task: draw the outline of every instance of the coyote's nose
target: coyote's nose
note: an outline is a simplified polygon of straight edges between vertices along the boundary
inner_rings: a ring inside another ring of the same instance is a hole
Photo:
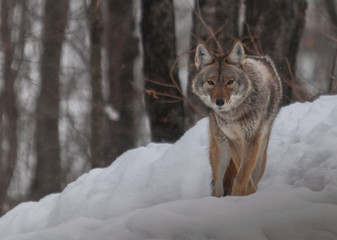
[[[220,107],[224,105],[224,100],[222,99],[216,99],[215,104],[216,102],[216,105]]]

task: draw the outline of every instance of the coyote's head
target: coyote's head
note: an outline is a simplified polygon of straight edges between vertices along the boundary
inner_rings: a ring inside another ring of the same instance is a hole
[[[244,70],[245,68],[246,58],[242,44],[240,42],[236,42],[230,51],[225,54],[214,54],[209,52],[204,45],[199,44],[196,50],[195,63],[198,72],[192,83],[193,92],[209,107],[215,111],[228,111],[235,107],[239,106],[242,102],[249,94],[252,88],[251,83]]]

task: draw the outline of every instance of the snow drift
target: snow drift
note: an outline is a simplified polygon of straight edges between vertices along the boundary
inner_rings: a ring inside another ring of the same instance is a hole
[[[270,141],[266,171],[259,185],[257,193],[244,197],[226,197],[219,199],[210,196],[211,169],[208,160],[208,119],[201,120],[178,141],[174,144],[153,144],[124,153],[109,168],[92,170],[67,186],[62,193],[49,195],[38,202],[27,202],[16,207],[0,219],[0,239],[8,240],[29,239],[128,239],[192,239],[196,240],[213,239],[337,239],[337,96],[324,96],[312,103],[297,103],[282,109],[275,122]]]

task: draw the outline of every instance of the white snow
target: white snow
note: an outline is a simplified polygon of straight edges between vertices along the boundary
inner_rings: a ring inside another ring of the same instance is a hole
[[[195,240],[212,239],[251,239],[255,240],[314,239],[337,240],[337,96],[324,96],[312,103],[297,103],[282,109],[275,122],[269,147],[267,167],[265,174],[260,183],[257,193],[243,197],[225,197],[221,199],[210,197],[211,170],[208,160],[208,119],[202,119],[175,144],[153,144],[126,152],[121,156],[108,168],[92,170],[67,186],[63,192],[47,196],[38,202],[27,202],[16,207],[0,219],[0,240],[17,240],[102,239],[132,240],[153,239],[191,239]]]

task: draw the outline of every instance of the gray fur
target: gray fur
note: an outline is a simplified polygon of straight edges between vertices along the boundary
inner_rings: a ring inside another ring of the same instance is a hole
[[[204,45],[199,45],[197,49],[195,62],[198,72],[192,82],[192,90],[205,104],[210,110],[211,122],[220,130],[218,134],[221,138],[234,143],[238,146],[246,146],[257,134],[262,134],[262,139],[261,148],[253,175],[251,175],[255,184],[259,181],[263,158],[264,150],[267,146],[271,127],[275,117],[279,110],[281,104],[282,94],[282,85],[281,80],[271,59],[266,56],[251,56],[245,55],[243,47],[240,42],[236,42],[228,55],[217,55],[209,53]],[[215,101],[220,98],[226,99],[223,106],[218,106]],[[241,161],[246,161],[245,154],[238,149]],[[228,151],[227,145],[220,148],[221,152]],[[228,164],[228,160],[226,160],[222,167]],[[220,169],[222,175],[224,170]],[[222,191],[224,190],[219,189],[218,193]],[[215,183],[217,188],[219,184]]]
[[[244,49],[241,43],[240,42],[236,42],[233,47],[229,55],[228,56],[228,61],[232,64],[237,66],[241,66],[244,65],[245,61],[245,56]]]
[[[212,57],[205,46],[203,44],[199,44],[196,49],[196,53],[195,62],[196,67],[198,70],[211,63]]]

